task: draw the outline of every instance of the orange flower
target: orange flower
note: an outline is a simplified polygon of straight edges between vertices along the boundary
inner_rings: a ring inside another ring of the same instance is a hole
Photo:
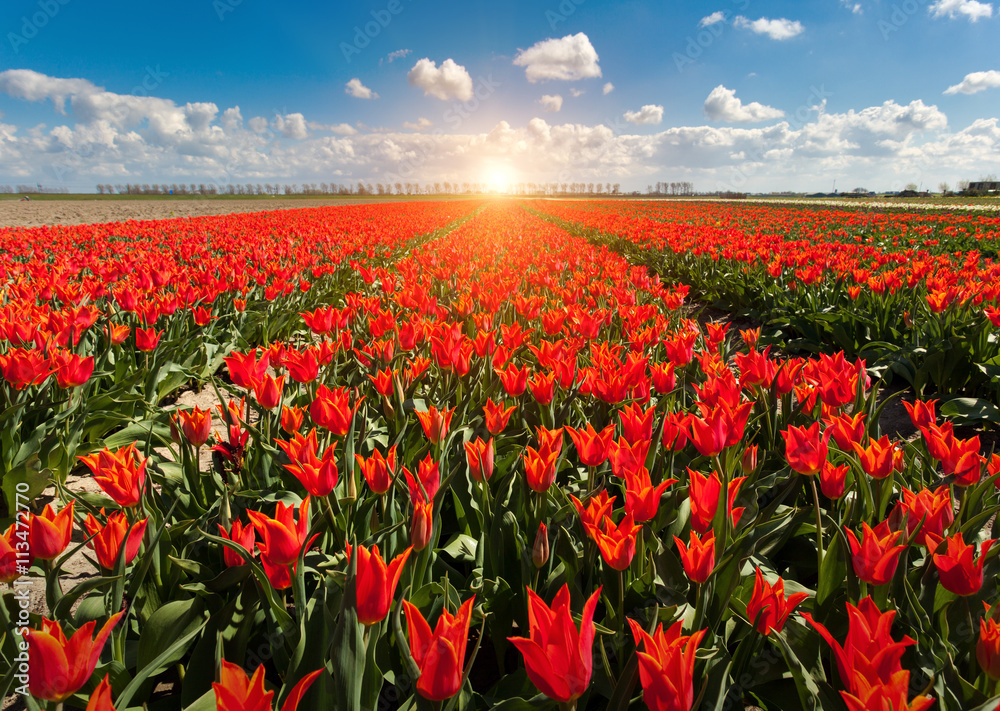
[[[690,548],[679,538],[675,536],[674,539],[681,557],[685,572],[691,582],[700,584],[707,581],[715,566],[715,539],[713,531],[709,531],[700,539],[693,529],[690,533]]]
[[[155,350],[164,331],[157,332],[153,327],[145,329],[135,328],[136,346],[138,350],[146,352]]]
[[[1000,680],[1000,625],[990,614],[990,607],[985,601],[986,615],[980,621],[980,634],[976,649],[976,657],[982,670],[994,681]]]
[[[304,419],[305,412],[303,408],[296,406],[291,407],[287,406],[283,406],[280,421],[282,429],[289,434],[293,434],[297,432],[301,429]]]
[[[52,358],[58,387],[65,389],[79,386],[87,382],[92,374],[94,366],[93,356],[84,357],[73,353],[61,351]]]
[[[556,472],[556,464],[558,455],[552,456],[547,454],[544,448],[539,452],[530,446],[525,449],[523,457],[527,482],[532,490],[541,493],[546,492],[551,486],[554,481]]]
[[[694,702],[694,670],[697,648],[707,631],[702,630],[688,636],[682,634],[683,622],[679,620],[665,632],[661,623],[651,637],[634,620],[628,619],[636,641],[640,680],[643,688],[643,699],[650,711],[690,711]],[[641,644],[642,651],[637,650]]]
[[[600,525],[593,527],[592,535],[606,563],[615,570],[622,571],[629,567],[635,554],[637,534],[641,527],[635,524],[631,514],[627,513],[623,519],[618,525],[614,525],[610,516],[606,514]]]
[[[784,581],[779,577],[773,585],[766,582],[759,568],[756,571],[755,584],[751,599],[747,606],[747,616],[760,634],[769,635],[772,630],[780,633],[784,626],[790,613],[804,600],[809,596],[805,593],[794,593],[786,598],[784,591]]]
[[[893,458],[895,446],[886,435],[877,440],[870,438],[868,448],[863,448],[855,442],[853,446],[860,459],[862,467],[866,473],[876,479],[883,479],[889,476],[893,471]]]
[[[221,660],[220,681],[212,683],[218,711],[272,711],[271,701],[275,692],[265,690],[264,681],[264,664],[260,665],[250,678],[240,665]],[[323,671],[322,668],[303,676],[291,690],[282,706],[280,711],[295,711],[305,693]]]
[[[368,549],[358,544],[357,548],[358,554],[356,583],[357,591],[357,612],[359,621],[366,626],[370,626],[384,619],[388,614],[403,567],[413,548],[409,546],[387,566],[377,546]],[[349,544],[345,550],[349,562],[352,554],[352,548]]]
[[[0,584],[10,583],[27,572],[31,565],[33,556],[31,552],[30,533],[25,538],[25,528],[21,526],[19,534],[19,524],[16,520],[0,537]]]
[[[375,494],[382,494],[388,491],[392,484],[396,468],[396,445],[392,445],[385,456],[377,450],[373,451],[372,455],[367,459],[355,454],[355,459],[360,467],[368,485]]]
[[[415,502],[420,501],[432,501],[440,487],[440,467],[438,462],[434,461],[429,452],[419,464],[417,478],[404,466],[402,470],[409,488],[411,500]]]
[[[488,398],[484,407],[485,420],[487,429],[491,435],[497,435],[505,429],[509,420],[511,413],[515,410],[515,406],[504,409],[502,400],[500,403],[494,403],[491,398]]]
[[[432,444],[438,444],[444,437],[449,429],[452,416],[455,408],[448,410],[439,410],[431,405],[428,410],[424,412],[418,411],[415,412],[425,434]]]
[[[827,458],[829,433],[821,435],[819,422],[815,422],[808,427],[801,427],[791,426],[785,431],[781,432],[786,444],[786,450],[785,455],[789,465],[794,471],[809,476],[814,475],[821,471]]]
[[[174,418],[175,423],[179,421],[182,432],[190,444],[196,447],[202,446],[208,439],[211,433],[211,409],[203,411],[196,405],[192,411],[179,411]]]
[[[258,402],[264,409],[271,410],[278,406],[282,398],[285,375],[283,375],[277,378],[265,373],[263,377],[253,383],[253,392]]]
[[[493,437],[486,442],[478,439],[464,443],[469,471],[475,481],[489,480],[493,474],[495,453]]]
[[[327,496],[337,484],[339,474],[335,459],[335,444],[328,447],[319,458],[316,429],[314,427],[306,437],[302,437],[300,433],[295,433],[291,442],[276,440],[276,444],[284,450],[293,463],[283,465],[285,469],[294,475],[312,496]]]
[[[964,542],[963,534],[959,532],[943,541],[932,535],[928,537],[928,550],[932,552],[938,550],[942,542],[946,543],[945,553],[935,553],[932,559],[937,569],[942,586],[954,594],[961,596],[975,595],[982,588],[984,559],[995,540],[986,540],[980,544],[978,559],[974,560],[976,546]]]
[[[75,501],[71,501],[57,515],[51,506],[45,507],[40,515],[32,515],[29,525],[29,534],[31,553],[35,558],[46,560],[54,559],[64,551],[68,545],[72,536],[73,514]]]
[[[147,458],[140,459],[135,443],[113,453],[106,448],[97,453],[78,457],[93,473],[94,479],[106,494],[122,507],[132,507],[138,505],[145,484]]]
[[[523,654],[528,676],[538,689],[551,699],[563,703],[579,698],[589,686],[593,664],[593,644],[595,632],[593,620],[601,589],[597,589],[585,603],[579,630],[574,621],[570,606],[569,586],[565,584],[556,594],[551,608],[531,589],[527,587],[529,618],[529,637],[511,637],[507,639]]]
[[[253,557],[256,553],[255,548],[256,539],[254,526],[250,525],[245,526],[238,520],[233,520],[230,531],[226,531],[221,525],[217,524],[221,537],[238,544],[246,550],[249,556]],[[245,564],[246,560],[235,551],[223,545],[223,553],[224,561],[227,567],[237,567]]]
[[[112,630],[125,612],[121,611],[110,617],[94,638],[95,620],[81,626],[68,641],[59,623],[42,617],[41,630],[26,630],[26,636],[29,647],[29,689],[33,697],[59,703],[76,693],[89,679],[98,661],[105,643]]]
[[[300,504],[298,510],[298,521],[294,519],[295,511],[294,506],[287,506],[281,502],[277,502],[274,518],[269,517],[262,513],[252,510],[246,511],[261,540],[258,545],[264,560],[275,566],[288,566],[296,562],[303,547],[308,546],[306,538],[309,526],[309,511],[310,499],[308,495]]]
[[[852,530],[845,529],[852,552],[852,562],[855,573],[861,580],[874,585],[883,585],[889,582],[895,572],[901,551],[905,549],[905,545],[894,545],[901,535],[900,531],[890,531],[888,521],[884,521],[873,529],[863,522],[863,535],[860,543]]]
[[[474,595],[462,605],[454,616],[444,609],[433,631],[419,610],[407,600],[403,601],[408,630],[410,653],[420,672],[416,687],[418,693],[427,700],[441,701],[455,695],[461,689],[469,629],[474,602]]]
[[[846,478],[846,475],[850,468],[847,464],[836,466],[826,462],[819,476],[820,484],[823,494],[829,498],[834,499],[840,498],[844,494]]]
[[[316,396],[310,407],[310,415],[316,424],[327,429],[336,435],[343,436],[348,433],[355,414],[364,397],[358,399],[352,409],[349,404],[349,391],[345,388],[329,389],[324,385],[320,385],[316,392]]]
[[[89,698],[86,711],[115,711],[112,701],[112,690],[107,673]]]
[[[614,425],[609,425],[600,432],[595,431],[592,424],[588,422],[585,429],[578,429],[567,426],[565,428],[576,446],[581,463],[589,467],[598,466],[608,459],[611,443],[614,437]]]
[[[711,526],[720,502],[720,497],[722,485],[717,473],[713,471],[707,478],[699,472],[687,468],[690,484],[688,493],[691,509],[691,522],[692,528],[700,533],[705,533]],[[729,484],[727,494],[727,507],[734,526],[738,523],[744,510],[742,507],[734,509],[733,504],[745,477],[739,477],[732,480]]]
[[[410,531],[412,549],[419,552],[426,548],[430,542],[433,532],[433,502],[426,502],[425,501],[413,499],[414,508]]]
[[[88,513],[83,525],[88,535],[92,537],[88,544],[95,552],[99,564],[106,570],[114,571],[123,544],[125,546],[124,563],[127,567],[135,557],[141,544],[147,524],[147,519],[138,520],[129,531],[129,524],[123,511],[117,511],[106,517],[106,523],[102,526],[94,516]],[[100,512],[102,516],[106,515],[103,507]]]
[[[666,488],[677,481],[676,479],[666,479],[655,487],[652,485],[649,473],[646,467],[641,465],[636,467],[625,469],[626,491],[625,511],[631,514],[636,522],[645,522],[654,518],[658,510],[660,499]]]

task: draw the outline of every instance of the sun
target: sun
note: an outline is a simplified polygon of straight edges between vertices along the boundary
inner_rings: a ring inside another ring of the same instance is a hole
[[[483,180],[488,191],[492,193],[510,193],[515,180],[512,172],[509,167],[502,165],[490,165],[483,170]]]

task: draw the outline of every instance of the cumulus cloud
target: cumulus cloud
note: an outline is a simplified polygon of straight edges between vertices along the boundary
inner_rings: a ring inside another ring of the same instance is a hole
[[[543,107],[544,110],[548,112],[557,112],[561,110],[563,102],[563,97],[559,95],[543,95],[539,102]]]
[[[976,0],[937,0],[928,8],[933,18],[946,16],[953,19],[959,16],[964,16],[972,22],[991,17],[993,13],[992,4],[980,2]]]
[[[363,85],[363,84],[359,78],[353,78],[348,82],[346,84],[345,93],[355,98],[364,99],[376,99],[379,95],[371,89]]]
[[[416,123],[407,121],[403,123],[404,128],[416,131],[421,131],[433,126],[433,122],[424,117],[419,117]]]
[[[774,40],[785,40],[795,37],[803,32],[804,28],[801,22],[789,20],[784,18],[770,19],[762,17],[756,20],[750,20],[743,16],[737,16],[733,23],[734,27],[742,29],[748,29],[757,34],[765,35]]]
[[[285,137],[297,140],[304,140],[309,136],[304,115],[300,113],[291,113],[283,116],[279,115],[275,117],[273,124],[275,130]]]
[[[404,58],[409,55],[412,51],[411,49],[401,49],[389,53],[387,56],[387,60],[390,64],[397,59]]]
[[[603,85],[602,92],[605,96],[606,95],[610,94],[615,88],[612,82],[608,82]]]
[[[624,115],[625,120],[631,123],[639,125],[653,125],[661,123],[664,110],[662,106],[656,105],[643,105],[639,111],[627,111]]]
[[[559,39],[546,39],[517,54],[512,62],[516,65],[525,67],[526,77],[532,83],[545,80],[575,80],[587,78],[597,78],[602,76],[598,62],[599,58],[597,53],[586,34],[581,32],[575,35],[568,35]]]
[[[698,23],[698,27],[701,28],[707,27],[718,23],[723,22],[727,19],[726,12],[720,10],[702,18]]]
[[[757,102],[752,102],[745,104],[735,95],[735,91],[731,90],[720,84],[711,91],[704,104],[704,112],[707,118],[714,121],[722,121],[731,123],[758,122],[780,118],[784,116],[784,112]]]
[[[473,82],[465,67],[456,63],[450,58],[443,61],[440,67],[428,58],[421,58],[406,75],[410,84],[424,90],[425,95],[430,95],[442,100],[454,98],[464,101],[471,99],[473,95]]]
[[[56,125],[20,126],[8,115],[0,125],[0,183],[36,182],[92,189],[94,182],[300,182],[460,181],[477,179],[485,164],[501,164],[537,182],[580,180],[622,182],[624,189],[642,188],[652,179],[691,180],[699,190],[734,189],[754,192],[783,189],[816,190],[828,185],[831,176],[875,189],[899,187],[921,169],[931,182],[990,173],[1000,161],[1000,119],[984,117],[957,131],[949,131],[947,116],[936,107],[916,100],[905,105],[890,101],[841,113],[826,113],[820,104],[811,115],[763,126],[698,125],[669,127],[641,134],[601,125],[550,123],[539,117],[519,126],[500,121],[491,130],[461,133],[416,132],[408,128],[376,130],[360,126],[349,135],[331,135],[337,126],[300,119],[297,114],[242,119],[236,107],[222,109],[209,102],[178,103],[155,97],[131,97],[109,93],[88,82],[69,86],[54,80],[30,95],[39,103],[62,97],[66,118],[54,111]],[[26,93],[15,77],[0,71],[0,91]],[[662,117],[662,107],[629,113]]]
[[[991,88],[1000,87],[1000,71],[994,70],[975,72],[966,75],[962,81],[958,84],[951,86],[942,93],[946,94],[973,94]]]

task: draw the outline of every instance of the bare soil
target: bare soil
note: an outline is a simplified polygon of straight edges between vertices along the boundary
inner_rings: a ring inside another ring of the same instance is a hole
[[[368,203],[387,199],[345,198],[268,198],[238,199],[81,199],[0,200],[0,227],[30,227],[115,222],[131,220],[151,220],[304,208]]]

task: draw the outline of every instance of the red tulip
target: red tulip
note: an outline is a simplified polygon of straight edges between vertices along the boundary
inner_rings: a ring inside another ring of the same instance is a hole
[[[152,351],[156,349],[163,333],[163,331],[158,332],[152,327],[145,329],[135,328],[136,346],[138,350],[146,352]]]
[[[123,544],[125,546],[124,563],[127,567],[135,557],[141,544],[147,524],[147,519],[141,519],[133,524],[130,531],[125,512],[117,511],[106,517],[106,523],[102,526],[94,516],[88,513],[84,523],[88,536],[92,537],[88,545],[94,550],[99,564],[106,570],[114,571]],[[106,515],[103,507],[100,512],[102,516]]]
[[[256,537],[254,528],[251,524],[244,526],[238,519],[231,523],[231,531],[227,531],[221,525],[217,524],[221,537],[241,545],[252,558],[255,554]],[[245,564],[246,560],[235,551],[227,546],[223,546],[223,553],[224,561],[227,567],[237,567]]]
[[[921,545],[928,545],[928,534],[939,539],[954,520],[953,500],[949,488],[944,485],[932,492],[926,488],[917,493],[903,488],[903,500],[896,505],[889,517],[891,527],[899,529],[903,524],[903,518],[906,517],[906,537],[913,536],[921,521],[924,522],[916,536],[916,542]]]
[[[542,568],[547,562],[549,558],[549,546],[547,529],[546,525],[543,521],[539,526],[533,546],[532,551],[532,561],[536,568]]]
[[[643,698],[650,711],[690,711],[694,702],[694,670],[697,648],[707,631],[701,630],[689,636],[682,635],[683,621],[678,621],[665,632],[661,623],[651,637],[634,620],[628,619],[636,641],[640,679],[643,689]]]
[[[26,574],[32,563],[33,556],[31,551],[30,534],[30,519],[27,527],[17,521],[10,525],[0,538],[0,584],[10,583],[22,575]]]
[[[387,566],[377,546],[367,549],[363,546],[357,545],[358,556],[356,584],[357,592],[357,613],[359,621],[364,625],[369,626],[381,621],[387,616],[403,567],[413,548],[409,546]],[[349,562],[352,554],[352,548],[349,544],[345,550]]]
[[[651,482],[649,473],[645,466],[639,466],[624,471],[626,483],[626,494],[625,507],[626,513],[632,515],[635,521],[640,523],[651,520],[656,516],[661,498],[666,488],[678,481],[674,479],[667,479],[654,487]]]
[[[827,443],[830,433],[820,435],[820,422],[815,422],[807,428],[791,426],[786,430],[781,432],[786,444],[785,456],[790,467],[796,472],[810,476],[814,475],[821,471],[827,458],[828,450]]]
[[[443,610],[433,631],[419,610],[407,601],[403,601],[409,636],[410,653],[420,671],[416,689],[421,696],[432,701],[441,701],[456,695],[462,686],[465,654],[474,602],[474,596],[462,605],[453,617],[447,610]]]
[[[987,613],[980,621],[980,633],[976,649],[976,658],[982,670],[994,681],[1000,680],[1000,625],[990,614],[990,604],[983,602]]]
[[[827,417],[825,421],[827,425],[827,431],[831,433],[835,442],[840,449],[846,452],[854,452],[853,445],[861,443],[865,432],[865,412],[860,412],[853,415],[841,414],[834,416]]]
[[[672,412],[666,415],[663,426],[662,441],[664,448],[674,451],[680,451],[685,447],[688,441],[688,421],[689,417],[688,413]]]
[[[206,443],[211,433],[212,418],[211,409],[203,411],[196,406],[190,411],[179,411],[175,416],[175,422],[179,421],[181,429],[185,437],[192,446],[199,447]]]
[[[364,398],[359,398],[352,409],[349,404],[349,391],[345,388],[329,389],[324,385],[320,385],[316,392],[316,396],[310,407],[310,415],[316,424],[339,436],[343,436],[348,433],[355,414]]]
[[[429,441],[434,444],[438,443],[444,438],[448,431],[453,413],[455,408],[448,410],[438,410],[434,406],[430,406],[428,410],[424,412],[416,411],[415,413]]]
[[[487,429],[491,435],[497,435],[505,429],[508,423],[511,413],[515,410],[515,406],[504,409],[502,400],[500,403],[493,403],[492,399],[488,398],[484,407],[484,411],[485,421]]]
[[[631,514],[627,513],[623,519],[618,525],[614,525],[610,517],[606,515],[602,522],[592,529],[592,535],[606,563],[615,570],[622,571],[628,568],[635,554],[637,534],[641,527],[635,524]]]
[[[681,557],[685,572],[691,582],[700,584],[706,582],[714,569],[715,563],[715,537],[713,532],[709,531],[700,539],[693,529],[690,533],[690,548],[679,538],[675,536],[674,539]]]
[[[368,485],[375,494],[382,494],[388,491],[392,484],[396,468],[396,444],[388,449],[387,457],[377,450],[373,451],[372,455],[367,459],[356,454],[355,459],[360,467]]]
[[[304,421],[305,410],[303,408],[296,406],[291,407],[287,406],[283,406],[280,421],[282,429],[289,434],[294,434],[300,430]]]
[[[61,388],[65,389],[82,385],[87,382],[92,374],[94,366],[93,356],[84,357],[73,353],[65,352],[60,352],[53,357],[57,385]]]
[[[94,479],[106,494],[114,500],[118,505],[126,508],[135,506],[139,503],[146,479],[147,458],[141,458],[134,443],[113,453],[106,448],[94,454],[78,457],[92,471]]]
[[[850,468],[847,464],[835,466],[826,461],[819,475],[821,489],[824,495],[832,499],[839,499],[844,493],[845,489],[846,475]]]
[[[265,690],[264,681],[264,665],[260,665],[250,678],[241,666],[222,659],[220,673],[220,681],[212,684],[218,711],[272,711],[271,701],[275,692]],[[324,670],[321,668],[304,676],[292,689],[281,707],[281,711],[295,711],[306,692]]]
[[[804,600],[809,596],[805,593],[795,593],[786,597],[784,591],[784,581],[779,577],[773,585],[765,581],[759,567],[756,571],[755,584],[751,599],[747,606],[747,616],[760,634],[769,635],[772,630],[780,633],[784,626],[790,613]]]
[[[430,542],[433,532],[433,502],[425,502],[417,499],[413,500],[414,510],[411,522],[410,535],[411,533],[411,545],[414,551],[422,551]]]
[[[611,443],[614,437],[614,425],[609,425],[600,432],[595,431],[592,425],[588,422],[585,429],[577,429],[567,426],[565,428],[576,446],[581,463],[589,467],[597,466],[605,462],[609,457]]]
[[[853,569],[861,580],[874,585],[883,585],[889,582],[893,576],[897,566],[899,555],[906,545],[894,545],[902,534],[898,531],[890,531],[888,521],[882,521],[873,531],[867,523],[863,523],[863,535],[860,543],[852,530],[846,529],[847,538],[851,548]]]
[[[282,398],[285,375],[275,378],[270,375],[265,373],[263,377],[253,383],[253,392],[259,404],[266,410],[272,410],[280,404]]]
[[[306,538],[309,530],[309,512],[310,498],[308,495],[300,504],[298,510],[298,521],[294,518],[295,506],[287,506],[281,502],[277,502],[274,518],[269,517],[262,513],[250,509],[247,513],[258,535],[262,540],[257,543],[263,561],[276,567],[287,567],[297,562],[300,551],[310,543]]]
[[[698,472],[688,468],[690,484],[688,493],[691,509],[691,522],[692,528],[700,533],[705,533],[711,526],[720,502],[721,488],[721,481],[714,471],[707,477]],[[737,477],[730,482],[727,493],[727,507],[734,526],[737,524],[743,512],[743,508],[733,508],[733,502],[745,477]]]
[[[31,555],[36,558],[44,560],[51,560],[60,555],[67,547],[71,539],[73,522],[73,513],[75,501],[71,501],[57,515],[50,506],[46,506],[40,515],[32,515],[29,524],[29,535]]]
[[[88,681],[98,662],[105,643],[112,630],[125,612],[121,611],[110,617],[94,637],[95,621],[88,622],[81,627],[67,640],[60,623],[42,617],[41,630],[26,630],[29,662],[29,689],[33,697],[59,703],[73,695]]]
[[[475,481],[489,480],[493,474],[495,453],[493,437],[486,442],[478,439],[464,443],[469,471]]]
[[[528,676],[539,690],[553,700],[564,703],[577,699],[586,691],[591,679],[593,660],[592,650],[595,632],[593,617],[601,590],[597,589],[585,602],[579,631],[575,625],[570,607],[570,595],[568,585],[564,584],[555,597],[551,608],[532,590],[528,587],[529,637],[512,637],[507,639],[523,654]]]
[[[625,440],[631,444],[642,442],[649,442],[652,438],[652,432],[653,424],[656,414],[655,408],[650,408],[644,412],[637,403],[632,403],[619,412],[622,426],[622,430]]]
[[[107,673],[89,698],[86,711],[115,711],[112,701],[112,689],[109,681],[109,677]]]
[[[276,440],[276,444],[284,450],[293,463],[283,465],[285,469],[292,473],[312,496],[327,496],[335,487],[338,481],[339,473],[335,458],[335,444],[326,448],[321,457],[318,457],[318,445],[316,431],[314,427],[306,437],[302,437],[300,433],[295,433],[291,442]]]
[[[884,479],[892,473],[894,468],[893,454],[896,446],[889,440],[888,436],[884,436],[878,440],[869,438],[869,446],[865,449],[855,442],[853,446],[860,459],[862,467],[866,473],[876,479]]]
[[[434,461],[429,452],[419,464],[417,478],[404,466],[402,470],[408,484],[410,495],[412,501],[432,501],[440,488],[440,467],[438,462]]]
[[[964,542],[963,534],[959,532],[942,541],[931,534],[928,538],[928,552],[939,550],[942,542],[946,543],[945,552],[933,554],[933,562],[938,571],[940,582],[944,588],[960,596],[969,596],[977,593],[982,586],[984,558],[995,541],[987,540],[980,544],[978,559],[974,560],[976,546]]]

